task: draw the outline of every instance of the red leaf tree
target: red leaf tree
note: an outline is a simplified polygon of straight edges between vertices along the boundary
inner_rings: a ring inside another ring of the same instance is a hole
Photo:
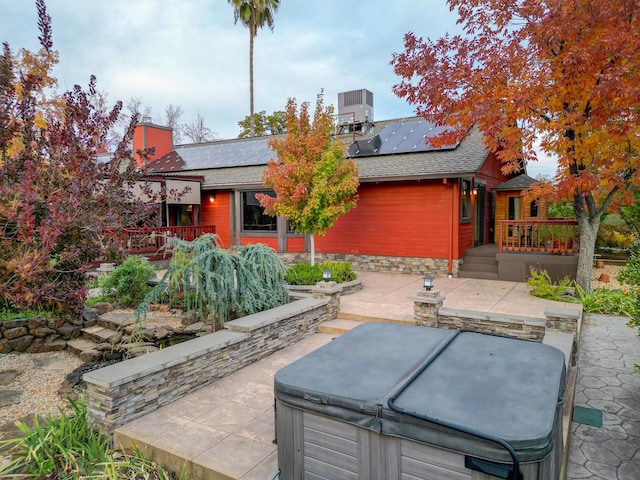
[[[311,265],[315,264],[314,235],[325,235],[327,230],[332,227],[338,217],[346,213],[356,205],[357,198],[356,194],[359,183],[357,168],[352,160],[345,159],[345,144],[331,136],[333,125],[333,106],[324,107],[321,94],[317,100],[313,119],[311,119],[308,102],[302,103],[299,114],[295,99],[289,99],[286,109],[286,137],[269,139],[268,144],[277,153],[277,160],[271,159],[263,175],[264,185],[273,189],[277,196],[262,194],[257,196],[267,214],[283,216],[292,222],[292,227],[297,233],[310,234],[311,246]]]
[[[55,83],[50,73],[58,58],[51,41],[51,22],[43,0],[37,0],[41,48],[36,54],[23,49],[15,56],[5,42],[0,60],[0,308],[25,308],[79,313],[83,308],[85,296],[84,270],[103,252],[104,227],[118,225],[127,226],[141,224],[148,220],[152,206],[134,198],[132,186],[140,177],[128,148],[132,135],[135,118],[110,161],[100,162],[97,156],[105,144],[109,130],[116,122],[121,109],[121,102],[108,112],[95,106],[96,90],[95,78],[91,77],[88,92],[77,86],[60,96],[48,97],[47,92]]]
[[[446,143],[463,138],[473,124],[483,132],[486,145],[502,160],[504,172],[517,172],[521,162],[535,160],[534,141],[541,138],[543,151],[558,157],[558,168],[553,184],[535,186],[532,195],[571,199],[580,230],[580,254],[576,283],[589,292],[595,241],[602,213],[628,200],[629,186],[639,186],[640,146],[640,51],[638,47],[640,2],[636,0],[509,0],[497,2],[490,0],[448,0],[449,7],[457,11],[465,35],[448,36],[435,40],[418,38],[412,32],[405,35],[405,51],[394,55],[391,63],[402,81],[394,87],[394,92],[417,107],[417,113],[438,124],[453,128],[436,141]]]

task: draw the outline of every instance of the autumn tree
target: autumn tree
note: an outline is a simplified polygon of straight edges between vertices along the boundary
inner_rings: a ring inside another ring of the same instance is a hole
[[[254,132],[255,136],[273,135],[277,135],[286,133],[286,113],[283,111],[274,111],[271,115],[267,115],[265,111],[262,111],[254,114]],[[238,122],[238,125],[242,128],[238,138],[245,138],[253,136],[251,133],[250,124],[250,117],[246,116],[243,120]]]
[[[40,50],[34,53],[22,48],[15,56],[5,42],[0,60],[0,150],[2,157],[0,168],[0,308],[20,308],[78,312],[82,311],[86,292],[83,272],[103,251],[105,227],[114,225],[133,226],[149,220],[153,207],[134,198],[132,186],[139,178],[131,153],[127,149],[132,137],[133,122],[110,160],[99,161],[98,153],[105,143],[109,130],[117,120],[123,104],[118,103],[106,113],[95,104],[96,82],[92,76],[87,91],[78,86],[60,96],[50,96],[51,87],[56,84],[50,73],[59,58],[52,45],[51,22],[43,0],[36,0],[40,33]]]
[[[576,282],[589,292],[596,236],[603,213],[609,208],[629,200],[630,187],[639,185],[640,111],[640,51],[638,47],[640,2],[636,0],[511,0],[498,2],[487,0],[448,0],[449,7],[457,11],[465,35],[446,36],[437,40],[423,39],[409,32],[405,37],[404,52],[392,56],[394,71],[403,79],[394,88],[395,93],[417,107],[417,113],[438,124],[451,127],[435,143],[443,144],[462,139],[474,124],[483,132],[485,144],[501,158],[504,173],[518,172],[521,160],[535,161],[534,141],[542,138],[542,150],[558,157],[558,169],[553,183],[537,186],[532,194],[571,200],[580,231],[580,252]]]
[[[254,46],[254,40],[257,35],[258,29],[263,28],[266,24],[273,32],[274,22],[274,16],[278,9],[280,4],[280,0],[227,0],[234,7],[234,19],[236,23],[240,21],[244,26],[248,28],[250,36],[249,53],[250,100],[250,113],[249,117],[250,127],[250,136],[255,136],[254,121],[254,75],[253,68]]]
[[[356,205],[356,194],[359,183],[357,167],[352,160],[345,159],[345,144],[331,136],[333,125],[333,107],[323,107],[322,95],[318,95],[313,120],[309,112],[309,103],[305,102],[300,107],[299,114],[295,99],[289,99],[286,109],[286,122],[287,134],[285,138],[273,138],[268,140],[268,144],[277,153],[277,160],[271,159],[263,175],[263,183],[274,190],[276,197],[265,194],[256,195],[267,214],[282,216],[288,219],[295,233],[310,234],[311,246],[311,265],[315,264],[314,235],[325,235],[328,229],[332,227],[339,216],[345,214]]]

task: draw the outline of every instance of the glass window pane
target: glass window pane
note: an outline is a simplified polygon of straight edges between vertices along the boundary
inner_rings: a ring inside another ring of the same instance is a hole
[[[242,205],[243,227],[244,231],[277,231],[277,222],[275,216],[266,215],[263,208],[256,197],[256,193],[271,193],[269,192],[248,191],[242,193]]]

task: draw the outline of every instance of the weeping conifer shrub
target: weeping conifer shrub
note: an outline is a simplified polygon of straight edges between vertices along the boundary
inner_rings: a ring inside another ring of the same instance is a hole
[[[226,321],[272,308],[287,303],[289,299],[284,278],[286,268],[272,249],[262,244],[257,244],[237,247],[232,250],[221,248],[216,234],[206,234],[190,242],[174,238],[168,239],[168,248],[172,249],[172,262],[163,277],[146,298],[137,311],[139,317],[145,317],[150,303],[164,297],[181,294],[185,302],[185,310],[198,310],[201,317],[221,325]]]

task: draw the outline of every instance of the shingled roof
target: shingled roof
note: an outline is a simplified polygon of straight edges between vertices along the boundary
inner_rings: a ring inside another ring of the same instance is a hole
[[[525,174],[523,174],[516,177],[510,179],[499,185],[493,188],[495,190],[522,190],[530,187],[530,186],[537,181]]]
[[[153,173],[178,175],[183,174],[204,176],[203,187],[216,188],[262,185],[262,174],[270,158],[275,158],[275,153],[267,145],[268,136],[255,138],[229,140],[184,146],[177,146],[174,151],[152,162]],[[361,156],[353,159],[359,168],[360,182],[411,180],[465,176],[474,174],[479,170],[489,153],[482,141],[482,134],[475,127],[462,142],[453,149],[409,153],[379,154],[368,156]],[[384,127],[403,120],[377,122],[369,138],[380,132]],[[415,118],[404,120],[415,121]]]

